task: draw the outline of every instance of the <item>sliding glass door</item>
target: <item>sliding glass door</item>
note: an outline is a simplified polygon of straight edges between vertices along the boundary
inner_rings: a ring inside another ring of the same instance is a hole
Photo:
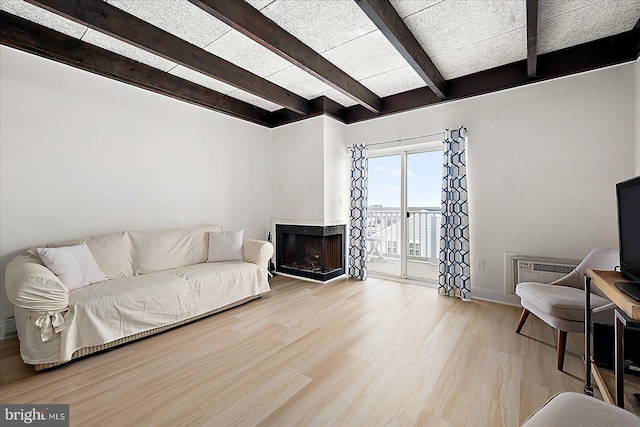
[[[436,283],[438,278],[439,241],[441,218],[442,168],[442,150],[425,152],[407,153],[406,158],[407,189],[406,233],[407,249],[406,277],[430,281]]]
[[[368,161],[368,207],[367,230],[367,268],[369,273],[381,273],[385,275],[399,276],[403,274],[401,260],[403,239],[402,226],[402,155],[391,155],[390,156],[370,157]]]
[[[442,171],[442,152],[438,150],[432,151],[411,151],[405,150],[394,154],[377,156],[369,155],[369,190],[367,256],[369,274],[395,277],[435,283],[438,278],[438,257],[441,214],[440,206]]]

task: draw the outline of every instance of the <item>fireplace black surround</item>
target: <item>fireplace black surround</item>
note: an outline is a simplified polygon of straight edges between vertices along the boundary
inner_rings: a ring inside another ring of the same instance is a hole
[[[345,241],[345,225],[327,226],[308,226],[276,224],[276,271],[323,282],[345,274],[345,259],[344,255]]]

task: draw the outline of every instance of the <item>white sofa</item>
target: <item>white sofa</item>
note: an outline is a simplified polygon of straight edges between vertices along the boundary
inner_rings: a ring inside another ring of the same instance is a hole
[[[34,248],[10,261],[5,269],[5,286],[8,298],[15,305],[15,317],[22,359],[39,370],[58,365],[76,358],[169,329],[257,298],[269,291],[267,265],[274,251],[271,243],[255,240],[242,240],[242,261],[207,262],[209,231],[223,231],[218,225],[193,228],[157,231],[124,232],[51,244],[46,247],[61,247],[86,243],[97,264],[108,280],[70,291],[42,262]]]

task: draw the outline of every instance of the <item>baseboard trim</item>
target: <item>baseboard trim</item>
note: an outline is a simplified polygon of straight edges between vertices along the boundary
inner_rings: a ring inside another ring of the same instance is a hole
[[[517,307],[521,307],[520,300],[517,296],[513,295],[509,295],[505,296],[503,293],[492,290],[473,288],[473,286],[471,290],[472,298],[475,299],[485,301],[498,303]]]

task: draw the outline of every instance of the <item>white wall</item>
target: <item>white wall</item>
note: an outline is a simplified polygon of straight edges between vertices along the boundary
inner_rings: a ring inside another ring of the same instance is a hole
[[[347,159],[346,146],[346,125],[326,116],[319,116],[273,129],[272,140],[273,145],[272,158],[273,169],[272,182],[273,194],[272,203],[273,221],[278,222],[289,222],[313,225],[345,224],[347,216],[347,184],[346,163]]]
[[[273,193],[272,198],[272,214],[274,218],[292,220],[311,223],[323,220],[324,214],[324,182],[323,115],[272,129],[272,144],[271,161],[273,169],[272,180]]]
[[[468,166],[470,198],[470,226],[472,265],[472,292],[477,297],[514,302],[504,294],[504,253],[508,251],[561,258],[580,259],[593,247],[617,247],[617,229],[615,199],[615,183],[633,177],[635,169],[635,103],[634,84],[635,62],[491,94],[430,107],[347,126],[347,143],[384,141],[441,132],[446,128],[466,126],[469,132]],[[484,260],[484,269],[476,269],[476,260]]]
[[[7,260],[29,247],[72,238],[132,229],[157,229],[218,223],[228,229],[244,228],[246,237],[265,238],[271,215],[271,133],[269,129],[172,99],[5,47],[0,47],[0,167],[0,236],[2,271]],[[12,315],[12,308],[1,285],[0,321]]]
[[[346,126],[342,123],[328,117],[324,117],[324,218],[326,223],[331,223],[346,224],[348,217],[348,207],[349,203],[347,165],[348,158],[346,148]]]

